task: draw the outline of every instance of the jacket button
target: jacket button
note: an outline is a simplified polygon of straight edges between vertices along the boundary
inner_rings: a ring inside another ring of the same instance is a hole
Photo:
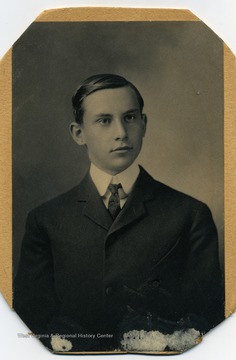
[[[155,280],[152,282],[152,286],[155,288],[158,288],[160,284],[161,283],[157,280]]]
[[[107,287],[105,291],[107,296],[111,296],[114,292],[114,289],[111,287]]]

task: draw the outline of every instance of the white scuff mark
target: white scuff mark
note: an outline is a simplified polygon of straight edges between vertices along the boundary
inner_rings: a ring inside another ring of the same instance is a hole
[[[51,338],[51,345],[53,350],[56,351],[70,351],[72,348],[72,343],[68,340],[59,335],[52,335]]]
[[[169,350],[182,352],[189,349],[195,345],[200,342],[200,332],[193,328],[183,331],[176,331],[172,334],[163,334],[158,331],[133,330],[126,333],[124,333],[121,343],[123,349],[129,351],[148,351],[163,352],[166,348]]]

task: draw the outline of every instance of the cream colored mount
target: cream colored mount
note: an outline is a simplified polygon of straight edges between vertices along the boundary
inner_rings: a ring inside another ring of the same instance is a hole
[[[225,296],[226,300],[225,309],[226,318],[236,310],[236,245],[235,241],[236,227],[234,216],[236,212],[236,175],[235,171],[236,165],[236,107],[235,103],[236,93],[236,58],[227,46],[224,45],[224,144],[225,212]],[[12,50],[10,49],[0,63],[0,115],[1,123],[0,156],[0,168],[5,170],[0,173],[0,250],[1,257],[0,266],[0,290],[6,299],[9,305],[12,306],[12,185],[12,100]],[[103,8],[65,8],[63,9],[54,9],[45,11],[36,18],[35,22],[104,21],[201,21],[188,10],[160,9]]]

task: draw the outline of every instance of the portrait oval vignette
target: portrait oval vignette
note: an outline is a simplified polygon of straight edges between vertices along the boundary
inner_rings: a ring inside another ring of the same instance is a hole
[[[231,167],[234,162],[232,128],[235,109],[232,99],[235,95],[235,57],[219,37],[189,11],[156,9],[105,9],[73,8],[47,11],[41,14],[19,38],[1,62],[1,115],[8,135],[1,145],[1,162],[6,170],[1,179],[1,198],[6,204],[2,218],[2,234],[0,240],[3,251],[3,261],[0,269],[1,291],[8,302],[36,337],[51,351],[61,354],[85,353],[89,354],[112,353],[179,354],[201,342],[202,337],[232,313],[236,306],[234,237],[235,229],[231,215],[235,208],[232,192],[233,182]]]

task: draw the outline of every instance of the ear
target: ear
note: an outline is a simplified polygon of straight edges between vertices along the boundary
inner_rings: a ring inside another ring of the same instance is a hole
[[[147,118],[146,114],[142,114],[143,129],[143,138],[145,136],[147,124]]]
[[[69,127],[69,130],[72,137],[75,142],[79,145],[84,145],[86,144],[84,136],[83,127],[84,126],[75,122],[72,122]]]

